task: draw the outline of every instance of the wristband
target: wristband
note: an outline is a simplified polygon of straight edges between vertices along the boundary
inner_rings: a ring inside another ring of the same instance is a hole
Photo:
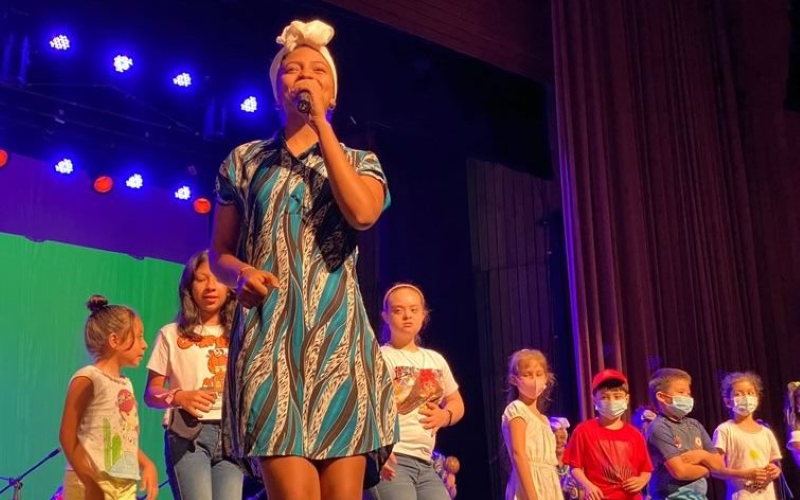
[[[164,399],[165,403],[172,407],[175,395],[181,390],[179,389],[171,389],[166,393],[162,395],[163,399]]]
[[[451,426],[452,425],[453,413],[450,409],[445,408],[444,410],[448,412],[449,416],[447,426]]]

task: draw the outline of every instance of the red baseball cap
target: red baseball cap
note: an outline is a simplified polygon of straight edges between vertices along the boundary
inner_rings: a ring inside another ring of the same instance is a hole
[[[617,370],[613,369],[604,369],[595,375],[592,381],[592,392],[596,391],[599,386],[604,383],[608,381],[618,381],[624,384],[628,383],[626,376],[621,372]]]

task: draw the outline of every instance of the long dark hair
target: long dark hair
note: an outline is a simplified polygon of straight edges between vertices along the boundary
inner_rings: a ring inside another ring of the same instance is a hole
[[[176,317],[177,328],[179,334],[196,341],[201,339],[196,330],[198,326],[203,326],[199,308],[192,295],[192,286],[195,280],[196,272],[200,265],[208,262],[208,250],[204,250],[193,255],[186,264],[182,273],[178,288],[179,300],[179,310]],[[220,321],[223,328],[223,335],[227,337],[230,331],[235,310],[235,296],[229,288],[223,307],[220,312]]]

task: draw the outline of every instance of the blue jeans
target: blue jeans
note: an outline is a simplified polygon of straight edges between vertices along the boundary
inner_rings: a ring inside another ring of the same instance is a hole
[[[389,464],[394,468],[395,476],[391,481],[382,480],[378,485],[368,490],[367,497],[376,500],[451,500],[442,479],[436,472],[431,464],[408,455],[396,454],[397,464]]]
[[[197,439],[190,441],[169,432],[165,432],[165,454],[169,483],[175,500],[221,500],[242,499],[243,475],[240,469],[233,463],[222,458],[221,428],[218,422],[204,424]]]

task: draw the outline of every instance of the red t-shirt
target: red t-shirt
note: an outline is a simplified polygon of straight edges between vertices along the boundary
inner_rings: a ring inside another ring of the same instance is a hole
[[[580,423],[576,428],[566,447],[563,462],[574,468],[581,468],[588,479],[603,492],[605,500],[642,500],[642,493],[628,494],[621,485],[627,479],[653,470],[644,438],[638,430],[628,423],[624,423],[622,428],[613,430],[601,427],[597,418]]]

